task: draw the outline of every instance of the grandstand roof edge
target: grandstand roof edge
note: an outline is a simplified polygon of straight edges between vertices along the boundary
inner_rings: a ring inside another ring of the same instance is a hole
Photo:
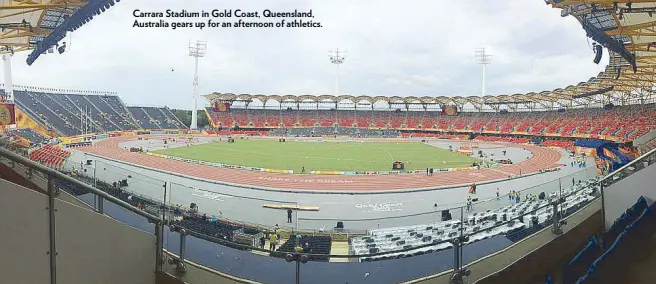
[[[585,27],[594,27],[602,31],[605,36],[614,40],[619,40],[621,45],[620,49],[607,43],[601,43],[608,51],[610,55],[609,63],[603,71],[586,81],[548,91],[496,95],[492,96],[455,96],[451,97],[441,96],[432,97],[426,96],[417,97],[344,95],[340,96],[328,95],[255,95],[223,93],[213,93],[203,96],[210,101],[219,100],[231,101],[238,100],[280,101],[309,102],[318,102],[322,101],[337,102],[346,99],[375,103],[379,101],[407,103],[411,101],[429,104],[456,104],[471,103],[475,105],[532,103],[537,104],[552,104],[559,102],[565,106],[577,104],[601,103],[608,102],[612,99],[641,101],[654,96],[653,79],[656,75],[656,21],[651,21],[647,13],[638,13],[632,9],[641,9],[652,8],[656,14],[656,1],[604,0],[550,0],[547,4],[562,11],[562,16],[573,16]],[[635,68],[626,68],[632,64],[626,60],[635,58]],[[594,94],[583,99],[581,95]]]
[[[33,50],[28,56],[26,62],[28,65],[32,65],[39,57],[53,47],[59,46],[59,42],[65,38],[67,32],[73,32],[93,19],[93,17],[99,15],[119,2],[121,0],[97,0],[93,1],[87,0],[51,0],[46,4],[42,3],[38,4],[19,4],[22,6],[28,6],[32,5],[43,6],[42,13],[36,26],[30,25],[29,30],[25,35],[28,37],[27,46],[22,50]],[[41,31],[41,33],[36,33],[36,30]],[[10,0],[0,0],[5,2]]]

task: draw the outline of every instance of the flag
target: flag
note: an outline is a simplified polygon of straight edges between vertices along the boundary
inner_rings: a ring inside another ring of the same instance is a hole
[[[217,112],[226,112],[230,110],[230,103],[226,103],[216,102],[214,107],[214,111]]]
[[[0,125],[10,125],[15,124],[14,105],[15,104],[0,104]]]

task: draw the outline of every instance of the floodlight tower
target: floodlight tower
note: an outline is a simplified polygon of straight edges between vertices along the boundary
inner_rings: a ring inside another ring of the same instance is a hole
[[[1,55],[4,62],[4,71],[5,93],[5,98],[8,102],[13,103],[14,99],[13,88],[12,76],[11,61],[11,57],[13,54],[13,50],[11,50],[11,52],[6,54]],[[2,50],[4,51],[8,51],[10,50]]]
[[[475,51],[475,58],[478,64],[482,65],[482,90],[481,95],[484,96],[486,95],[486,65],[490,64],[492,55],[486,53],[486,49],[484,48],[477,48]]]
[[[195,63],[195,70],[193,84],[193,102],[192,117],[191,122],[190,129],[197,129],[197,116],[198,108],[197,104],[198,96],[198,87],[199,83],[198,74],[198,64],[199,58],[204,57],[206,52],[206,42],[198,40],[195,43],[191,42],[189,44],[189,56],[194,57]]]
[[[346,50],[342,50],[337,49],[329,51],[329,56],[331,63],[336,65],[336,69],[335,90],[335,96],[339,96],[339,68],[340,64],[344,63],[344,62],[346,58]]]

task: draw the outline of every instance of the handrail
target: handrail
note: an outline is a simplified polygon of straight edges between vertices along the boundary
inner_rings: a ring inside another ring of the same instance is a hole
[[[601,183],[610,179],[627,168],[634,165],[635,164],[656,153],[656,147],[645,154],[639,157],[627,164],[609,174],[600,180]]]
[[[161,218],[141,210],[105,192],[79,181],[60,172],[42,165],[12,152],[4,148],[0,148],[0,156],[4,157],[15,162],[22,164],[56,178],[70,182],[88,191],[89,192],[102,197],[107,200],[143,217],[155,223],[161,222]]]

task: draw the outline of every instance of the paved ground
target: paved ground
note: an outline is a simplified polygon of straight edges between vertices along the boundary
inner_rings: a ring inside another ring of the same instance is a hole
[[[441,216],[441,210],[463,205],[467,195],[467,188],[463,186],[443,189],[409,192],[399,192],[393,191],[382,194],[362,193],[357,194],[333,192],[324,193],[311,191],[295,192],[282,192],[226,185],[214,182],[208,179],[172,174],[131,164],[90,156],[76,150],[70,161],[73,166],[80,167],[80,161],[88,159],[95,160],[96,175],[101,179],[110,182],[128,177],[130,190],[162,201],[164,193],[163,183],[167,182],[167,202],[187,206],[193,202],[199,205],[200,211],[230,219],[268,226],[278,223],[282,226],[295,227],[305,230],[331,229],[339,221],[343,221],[346,228],[352,230],[364,230],[379,227],[386,227],[427,223],[439,221]],[[557,191],[561,187],[571,186],[572,174],[576,180],[589,178],[595,174],[593,168],[583,169],[566,166],[559,171],[541,174],[489,184],[479,185],[477,197],[481,200],[492,199],[475,205],[477,211],[501,207],[507,205],[509,201],[505,198],[496,201],[496,187],[503,196],[511,190],[522,190],[528,188],[533,193]],[[271,203],[282,204],[296,204],[306,206],[317,206],[321,209],[317,212],[300,212],[294,215],[292,224],[286,224],[286,215],[285,211],[263,208],[262,205]],[[510,147],[507,154],[511,157],[519,157],[528,154],[524,150]],[[563,153],[555,163],[569,164],[569,158]],[[93,175],[94,165],[84,166],[89,175]],[[453,210],[453,218],[459,218],[459,210]],[[443,147],[448,144],[434,144]],[[501,151],[500,148],[488,151]],[[252,172],[238,171],[248,174]],[[440,178],[437,174],[432,178]]]

